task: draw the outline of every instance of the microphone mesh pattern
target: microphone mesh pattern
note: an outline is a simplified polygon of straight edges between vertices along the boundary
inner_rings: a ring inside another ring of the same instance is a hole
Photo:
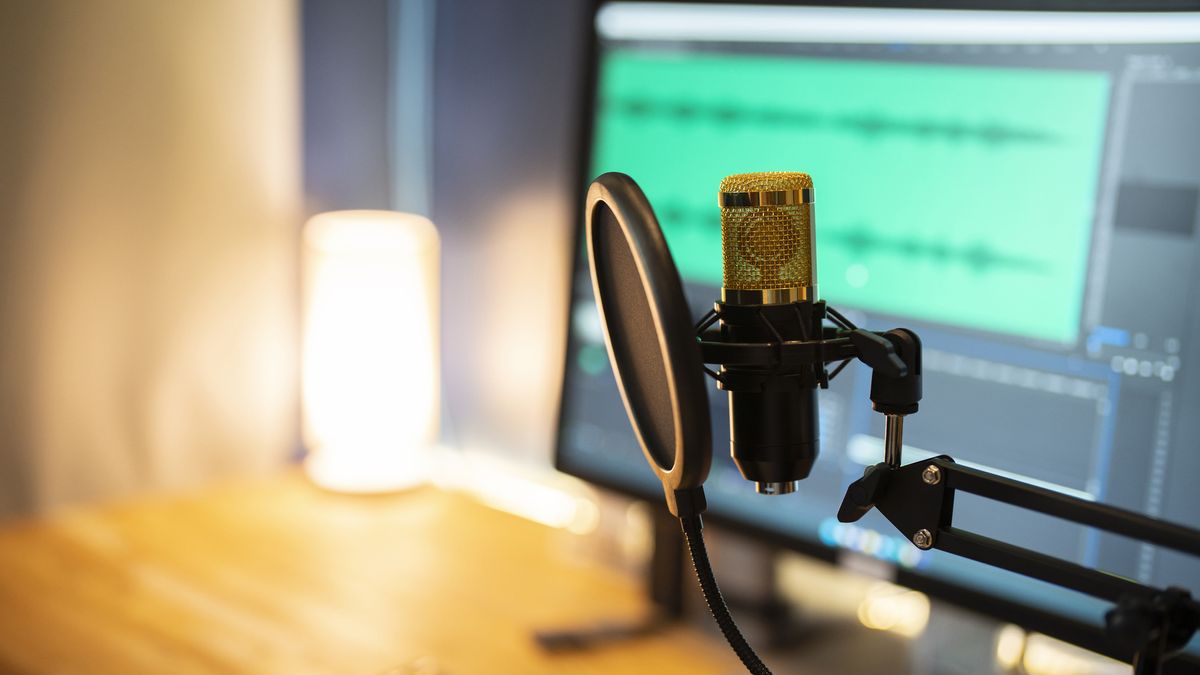
[[[813,259],[813,211],[811,202],[798,204],[736,207],[724,206],[721,211],[723,254],[723,285],[725,289],[748,290],[765,290],[816,286],[815,269]],[[810,174],[795,172],[759,172],[730,175],[723,179],[720,186],[720,193],[786,192],[813,188]]]

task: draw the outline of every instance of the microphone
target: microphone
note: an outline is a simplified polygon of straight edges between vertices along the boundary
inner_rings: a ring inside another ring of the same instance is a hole
[[[814,189],[810,174],[797,172],[761,172],[729,175],[719,184],[724,268],[720,302],[715,303],[722,342],[778,344],[798,340],[820,340],[826,309],[824,302],[817,302],[817,282],[814,249]],[[816,389],[828,383],[824,363],[785,365],[780,361],[770,365],[721,365],[718,388],[728,391],[731,456],[744,478],[755,483],[758,494],[775,495],[795,492],[797,481],[808,477],[819,452],[819,425]]]
[[[701,515],[706,508],[703,485],[710,467],[712,447],[703,372],[713,377],[729,395],[732,457],[742,473],[763,495],[794,492],[797,481],[808,476],[819,452],[816,388],[826,386],[851,359],[859,359],[873,370],[872,402],[890,418],[914,412],[920,396],[919,360],[913,369],[896,352],[920,356],[915,334],[899,329],[880,334],[858,328],[816,297],[812,179],[805,173],[756,173],[732,175],[723,180],[720,191],[724,269],[721,299],[696,326],[689,321],[682,282],[650,203],[630,176],[607,172],[591,182],[585,202],[586,240],[593,288],[616,381],[632,427],[650,468],[662,483],[668,509],[680,520],[703,593],[724,636],[752,674],[770,673],[739,631],[719,591],[703,542]],[[843,505],[843,512],[870,507],[870,493]],[[706,331],[717,320],[721,323],[713,340]],[[896,426],[889,442],[900,444],[900,429]],[[824,368],[834,360],[842,363],[829,374]],[[822,326],[827,313],[835,328]],[[719,374],[703,364],[720,364]]]

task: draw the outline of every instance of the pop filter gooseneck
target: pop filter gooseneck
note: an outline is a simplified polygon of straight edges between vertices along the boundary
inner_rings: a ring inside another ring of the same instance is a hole
[[[701,514],[706,506],[702,486],[711,465],[711,425],[700,350],[680,278],[653,210],[641,189],[627,174],[606,172],[590,184],[586,200],[586,236],[593,286],[610,360],[630,422],[650,467],[662,483],[668,507],[680,520],[704,596],[720,629],[750,673],[770,673],[738,630],[720,593],[703,543]]]

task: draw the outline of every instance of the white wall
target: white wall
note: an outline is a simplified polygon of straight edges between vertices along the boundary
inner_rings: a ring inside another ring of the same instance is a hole
[[[295,445],[296,238],[299,200],[298,14],[293,0],[166,2],[159,0],[43,0],[0,4],[0,354],[0,512],[106,497],[131,491],[196,484],[219,476],[260,471],[280,465]]]

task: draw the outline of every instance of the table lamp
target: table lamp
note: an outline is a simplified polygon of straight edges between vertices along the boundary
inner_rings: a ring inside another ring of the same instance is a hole
[[[438,314],[439,236],[431,221],[418,215],[388,211],[356,210],[321,213],[307,221],[303,236],[304,313],[302,356],[302,408],[304,440],[309,452],[304,465],[308,476],[319,486],[340,492],[375,493],[402,490],[424,482],[428,452],[438,436],[440,417],[440,374]]]

